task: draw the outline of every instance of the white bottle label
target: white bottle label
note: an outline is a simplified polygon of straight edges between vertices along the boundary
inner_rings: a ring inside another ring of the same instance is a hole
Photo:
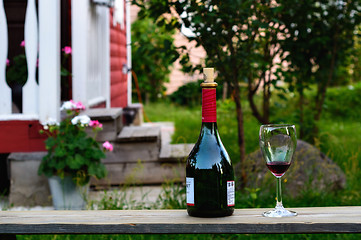
[[[235,181],[227,181],[227,205],[230,206],[234,206],[235,204]]]
[[[192,178],[186,177],[186,191],[187,205],[190,206],[194,206],[194,178]]]

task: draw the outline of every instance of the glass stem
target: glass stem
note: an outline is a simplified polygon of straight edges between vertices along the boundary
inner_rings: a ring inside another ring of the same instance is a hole
[[[276,199],[277,201],[276,208],[283,208],[282,200],[282,196],[281,177],[277,177],[277,182]]]

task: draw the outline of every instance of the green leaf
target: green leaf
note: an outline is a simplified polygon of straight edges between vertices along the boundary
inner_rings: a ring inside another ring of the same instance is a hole
[[[283,100],[287,101],[287,99],[285,95],[280,93],[276,95],[278,96],[278,97]]]
[[[85,160],[80,154],[76,154],[75,157],[68,158],[67,161],[68,166],[72,169],[79,169],[84,165],[85,161]]]
[[[104,165],[102,164],[91,164],[88,169],[89,175],[94,176],[99,179],[103,178],[107,175],[107,171]]]

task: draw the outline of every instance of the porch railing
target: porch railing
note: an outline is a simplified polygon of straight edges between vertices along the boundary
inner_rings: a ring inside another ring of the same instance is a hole
[[[110,31],[109,27],[110,21],[108,8],[103,6],[98,6],[89,1],[72,0],[71,4],[72,33],[72,43],[73,53],[72,57],[73,95],[73,99],[77,101],[82,101],[87,107],[97,105],[100,103],[105,103],[106,107],[110,107]]]
[[[6,65],[8,42],[7,24],[6,19],[3,0],[0,0],[0,105],[0,119],[4,120],[36,118],[42,122],[46,121],[50,118],[59,120],[60,92],[60,0],[38,0],[38,15],[36,9],[36,4],[35,0],[28,0],[27,5],[24,30],[25,51],[27,62],[28,76],[27,81],[23,88],[23,113],[14,115],[12,112],[12,107],[11,90],[6,82]],[[39,75],[38,84],[36,81],[36,64],[39,56]],[[38,17],[39,15],[39,25],[38,22]]]
[[[38,14],[36,8],[36,0],[27,0],[27,4],[24,33],[26,60],[27,58],[28,76],[27,81],[23,88],[23,105],[22,114],[12,114],[11,88],[6,84],[6,63],[8,48],[8,30],[4,6],[4,0],[0,0],[0,120],[27,119],[38,119],[43,123],[51,118],[59,121],[60,94],[60,0],[38,0]],[[72,54],[73,100],[82,101],[87,107],[103,103],[110,108],[110,71],[109,8],[96,6],[89,1],[72,0]],[[36,70],[37,58],[39,58],[38,75],[38,84],[36,80]]]

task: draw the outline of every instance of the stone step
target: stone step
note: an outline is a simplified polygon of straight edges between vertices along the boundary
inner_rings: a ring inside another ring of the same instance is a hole
[[[51,200],[49,187],[47,178],[44,175],[40,176],[37,174],[39,166],[43,157],[46,155],[46,152],[33,152],[31,153],[11,153],[8,158],[10,165],[10,184],[9,203],[13,206],[20,206],[51,205]]]
[[[91,185],[104,187],[109,187],[121,185],[128,185],[135,184],[140,185],[157,184],[161,184],[165,182],[171,181],[176,182],[180,182],[184,181],[185,177],[185,164],[180,163],[178,164],[171,163],[151,162],[143,162],[139,161],[134,163],[127,163],[105,164],[108,171],[108,175],[106,178],[98,180],[99,179],[91,179]]]
[[[153,143],[149,142],[147,143],[126,143],[120,144],[116,143],[113,152],[107,154],[107,158],[102,161],[105,164],[108,171],[108,176],[104,179],[98,180],[92,179],[91,184],[97,186],[108,187],[120,185],[133,184],[161,184],[168,181],[180,182],[184,181],[185,175],[185,164],[188,156],[194,145],[195,144],[172,144],[162,145],[160,152],[155,149],[157,147],[150,145]]]
[[[140,126],[134,126],[124,127],[114,144],[114,148],[113,152],[107,153],[107,158],[102,161],[105,164],[109,174],[105,179],[100,180],[92,179],[92,185],[100,187],[107,187],[130,184],[161,184],[167,181],[172,181],[179,182],[184,181],[185,173],[185,161],[194,144],[171,144],[171,137],[174,132],[174,124],[169,122],[158,122],[156,123],[145,123]]]
[[[193,144],[171,144],[171,137],[174,131],[174,127],[173,123],[147,123],[140,126],[127,126],[122,129],[114,141],[111,141],[114,147],[113,152],[106,152],[106,159],[102,160],[108,171],[108,176],[104,179],[99,180],[91,178],[91,185],[96,187],[107,188],[114,186],[119,186],[129,184],[147,185],[152,184],[161,184],[168,181],[180,182],[184,182],[185,176],[185,161],[193,147]],[[37,170],[42,158],[46,153],[41,153],[12,153],[9,158],[10,162],[11,177],[10,202],[15,205],[42,205],[50,203],[49,192],[47,180],[44,176],[37,176]],[[104,124],[108,121],[109,126],[116,129],[116,123],[119,116],[118,112],[114,114],[108,114],[106,118],[97,111],[89,111],[89,116],[94,119],[98,119]]]
[[[172,136],[175,130],[174,123],[172,122],[151,122],[149,123],[143,123],[142,126],[147,127],[160,127],[161,135],[161,143],[162,145],[166,144],[170,144],[172,140]]]
[[[123,114],[125,125],[139,126],[143,124],[144,123],[143,116],[143,105],[139,103],[132,103],[123,109]]]
[[[194,144],[169,144],[167,145],[163,145],[160,152],[159,159],[160,162],[186,162],[186,160],[189,154],[192,150],[194,146]]]
[[[101,161],[105,164],[120,164],[135,163],[139,161],[144,162],[154,162],[158,161],[160,149],[159,141],[152,142],[116,142],[112,143],[113,145],[113,152],[106,152],[106,158]]]
[[[129,143],[130,142],[155,142],[160,141],[160,135],[161,131],[159,126],[126,126],[128,127],[124,127],[117,137],[116,142],[120,143],[125,142]]]
[[[103,123],[103,130],[98,132],[97,135],[96,140],[99,141],[115,141],[117,137],[117,136],[122,129],[123,127],[123,123],[122,108],[108,108],[110,109],[102,108],[96,108],[94,109],[88,109],[81,113],[81,115],[85,115],[89,116],[92,120],[98,120],[102,125]],[[88,135],[89,133],[92,137],[92,129],[88,127]]]

